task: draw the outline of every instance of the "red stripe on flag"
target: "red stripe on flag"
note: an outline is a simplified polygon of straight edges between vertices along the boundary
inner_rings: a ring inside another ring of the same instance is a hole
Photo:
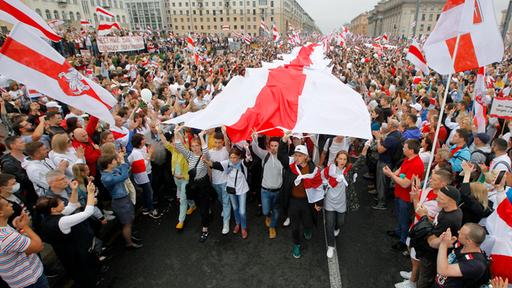
[[[235,124],[227,127],[227,132],[233,143],[243,140],[249,139],[252,130],[266,130],[279,126],[291,130],[296,125],[298,114],[299,97],[302,93],[306,78],[306,76],[303,72],[303,66],[312,61],[309,58],[316,44],[312,44],[301,48],[297,57],[286,67],[278,67],[269,71],[267,82],[258,95],[254,106],[248,109]],[[282,131],[275,129],[263,133],[272,136],[278,136],[282,135]]]
[[[56,34],[49,31],[27,15],[23,12],[8,3],[4,0],[0,0],[0,10],[1,10],[11,15],[18,20],[41,31],[47,38],[55,42],[59,42],[62,38]]]
[[[423,55],[421,51],[415,46],[414,45],[410,45],[409,49],[409,53],[413,54],[415,56],[422,62],[426,64],[426,60]]]
[[[462,4],[466,1],[464,0],[448,0],[445,4],[442,10],[442,12],[444,12]]]
[[[74,94],[69,85],[61,74],[64,72],[68,72],[72,69],[76,71],[65,59],[62,64],[58,63],[17,41],[10,37],[7,37],[3,45],[0,50],[0,53],[25,66],[49,77],[57,81],[64,94],[68,96],[89,96],[101,103],[110,110],[112,107],[103,101],[94,91],[94,89],[90,89],[78,95]],[[88,85],[85,79],[82,78],[81,81]]]
[[[478,0],[475,0],[474,4],[475,8],[474,6],[473,24],[477,24],[482,23],[482,17],[481,12],[480,5]]]
[[[133,162],[132,162],[131,166],[132,170],[132,173],[136,174],[137,173],[141,173],[146,172],[146,168],[145,161],[144,159],[140,159]]]
[[[505,198],[499,205],[497,209],[497,213],[500,218],[512,229],[512,204],[510,199],[509,198]],[[512,194],[511,192],[507,192],[507,194]]]
[[[457,53],[454,65],[455,72],[460,72],[477,68],[479,67],[471,35],[470,33],[460,35],[458,46]],[[451,57],[453,57],[456,41],[457,43],[457,37],[453,37],[445,41],[450,53]]]
[[[495,277],[509,278],[509,282],[512,281],[512,256],[502,255],[498,255],[494,254],[490,257],[492,258],[491,265],[491,274]]]

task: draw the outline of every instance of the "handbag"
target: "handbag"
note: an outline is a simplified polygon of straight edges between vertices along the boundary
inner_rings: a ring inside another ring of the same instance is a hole
[[[429,221],[427,216],[424,216],[409,230],[410,244],[411,247],[415,248],[417,256],[420,257],[433,250],[429,245],[427,241],[428,236],[430,235],[434,227],[434,225]]]
[[[235,195],[236,194],[236,186],[238,173],[238,169],[237,168],[235,179],[234,185],[235,187],[233,187],[227,186],[226,188],[226,192],[229,194]]]
[[[136,203],[136,191],[135,187],[129,178],[127,178],[124,183],[126,190],[131,201],[135,206]]]
[[[201,159],[200,157],[194,166],[194,168],[190,169],[188,172],[189,177],[189,181],[193,181],[195,178],[197,174],[197,168],[198,164],[201,160]]]

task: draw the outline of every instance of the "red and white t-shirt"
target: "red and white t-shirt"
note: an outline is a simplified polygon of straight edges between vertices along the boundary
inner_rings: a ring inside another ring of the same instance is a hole
[[[34,253],[27,256],[25,252],[31,244],[31,239],[17,232],[16,230],[9,226],[0,227],[0,277],[12,288],[22,288],[34,284],[43,273],[43,266],[38,256]]]
[[[151,163],[149,159],[149,156],[147,152],[147,147],[144,146],[143,148],[133,148],[132,152],[128,158],[129,163],[130,163],[135,182],[137,184],[145,184],[150,182],[148,174],[151,174],[152,170]]]

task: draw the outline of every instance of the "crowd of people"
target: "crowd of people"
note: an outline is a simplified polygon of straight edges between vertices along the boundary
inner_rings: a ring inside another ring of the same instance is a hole
[[[151,49],[127,53],[99,53],[90,33],[78,33],[73,41],[56,47],[78,71],[98,82],[119,101],[112,111],[116,129],[74,107],[55,101],[48,94],[33,98],[24,85],[2,77],[1,117],[3,130],[0,164],[0,276],[8,287],[49,287],[39,255],[45,242],[51,246],[69,276],[77,287],[95,287],[99,280],[105,252],[99,230],[111,220],[120,223],[126,249],[144,249],[142,241],[132,230],[137,209],[152,220],[163,217],[159,209],[170,197],[177,202],[176,230],[181,232],[194,213],[199,214],[201,224],[197,229],[200,243],[207,241],[210,233],[239,234],[244,240],[249,237],[247,209],[248,197],[254,197],[265,220],[262,226],[270,239],[276,239],[281,226],[290,226],[293,240],[290,251],[293,258],[301,258],[301,243],[311,239],[317,217],[324,212],[328,259],[336,254],[336,239],[341,233],[348,214],[362,206],[355,183],[365,177],[374,188],[369,191],[375,198],[372,208],[378,210],[394,209],[397,228],[386,233],[398,241],[391,247],[411,259],[411,270],[399,273],[405,279],[395,287],[479,287],[492,281],[495,287],[506,287],[508,282],[491,273],[489,259],[480,247],[486,238],[485,220],[504,198],[507,185],[512,185],[510,149],[512,145],[512,123],[489,116],[486,131],[478,133],[471,116],[476,71],[455,74],[446,88],[447,79],[435,73],[424,75],[405,59],[405,39],[391,39],[388,46],[377,48],[364,46],[373,39],[352,35],[343,47],[332,42],[325,55],[332,60],[332,73],[359,93],[367,104],[371,120],[372,139],[356,139],[343,135],[284,134],[281,138],[255,133],[246,141],[232,143],[224,127],[201,131],[165,122],[183,114],[202,110],[216,97],[234,76],[244,75],[245,69],[278,59],[278,55],[290,51],[291,45],[277,45],[260,37],[250,45],[242,44],[234,52],[225,45],[229,40],[217,36],[195,35],[202,58],[198,63],[182,35],[146,37],[146,48],[151,42]],[[508,52],[504,61],[489,68],[485,104],[489,106],[496,95],[508,97],[512,83],[509,78],[510,56]],[[320,201],[309,201],[312,189],[322,189],[325,196]],[[440,109],[444,89],[448,89],[447,104],[439,126]],[[222,220],[222,231],[209,231],[210,222]],[[150,101],[141,98],[143,88],[153,92]],[[220,207],[221,215],[211,214],[215,204]],[[422,190],[423,180],[428,182],[428,189]],[[87,56],[78,54],[82,50],[90,50]],[[424,179],[428,168],[431,178]]]

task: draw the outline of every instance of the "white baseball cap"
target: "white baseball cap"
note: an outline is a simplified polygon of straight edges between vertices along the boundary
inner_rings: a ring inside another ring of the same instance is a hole
[[[61,108],[61,107],[57,102],[53,101],[50,101],[46,103],[46,107],[49,108]]]
[[[305,155],[309,155],[308,152],[307,147],[304,145],[298,145],[297,147],[296,145],[294,152],[296,153],[300,153]]]
[[[413,104],[408,105],[418,111],[421,111],[422,109],[422,108],[421,104],[417,103]]]

